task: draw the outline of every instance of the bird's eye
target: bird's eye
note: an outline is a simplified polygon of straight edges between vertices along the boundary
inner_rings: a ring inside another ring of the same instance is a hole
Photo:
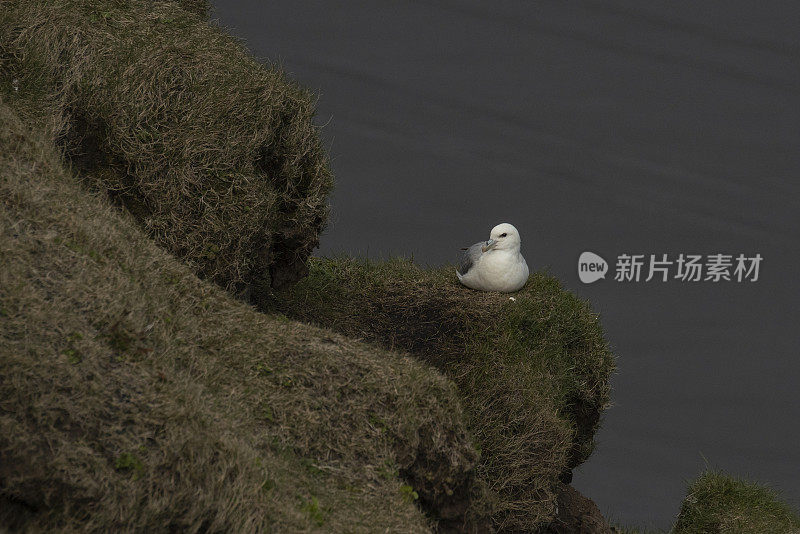
[[[507,236],[507,233],[504,233],[499,236],[502,238],[503,238]]]

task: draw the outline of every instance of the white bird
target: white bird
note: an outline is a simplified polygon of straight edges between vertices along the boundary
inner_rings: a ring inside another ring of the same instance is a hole
[[[528,280],[529,269],[525,260],[520,252],[521,240],[517,229],[509,223],[503,223],[494,227],[491,231],[489,240],[477,243],[466,249],[462,256],[456,273],[460,282],[469,288],[486,291],[513,292],[522,288]]]

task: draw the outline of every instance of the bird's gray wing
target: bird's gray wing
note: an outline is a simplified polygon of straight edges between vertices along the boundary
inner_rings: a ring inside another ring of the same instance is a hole
[[[480,242],[471,246],[463,252],[459,262],[458,273],[462,275],[466,275],[468,271],[472,268],[482,254],[482,248],[485,244],[485,242]]]

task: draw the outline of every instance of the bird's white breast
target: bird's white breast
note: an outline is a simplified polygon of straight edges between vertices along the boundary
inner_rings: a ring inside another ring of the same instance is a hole
[[[459,277],[464,284],[471,288],[480,290],[489,291],[511,292],[516,291],[523,287],[527,280],[529,273],[529,269],[522,255],[516,251],[494,250],[481,255],[475,266],[463,277]]]

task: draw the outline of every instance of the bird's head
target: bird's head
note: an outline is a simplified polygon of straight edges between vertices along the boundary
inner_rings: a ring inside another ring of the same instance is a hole
[[[514,226],[508,223],[501,223],[493,228],[490,234],[490,238],[482,248],[483,253],[492,250],[519,250],[521,241],[518,231]]]

